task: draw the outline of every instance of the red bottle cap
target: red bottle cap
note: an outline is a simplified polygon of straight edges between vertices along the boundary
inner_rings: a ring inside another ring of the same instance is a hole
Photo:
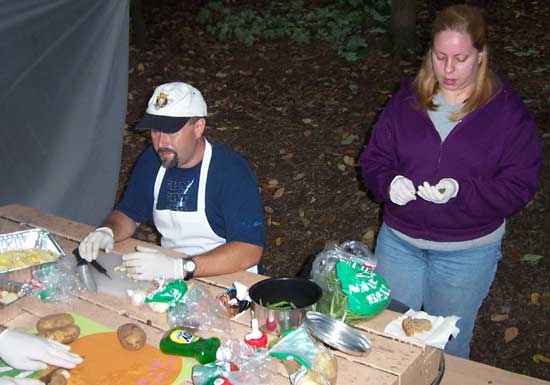
[[[253,347],[258,348],[262,348],[267,346],[268,340],[266,333],[260,330],[258,326],[258,322],[256,319],[252,319],[252,329],[251,333],[247,334],[244,339],[247,344]]]

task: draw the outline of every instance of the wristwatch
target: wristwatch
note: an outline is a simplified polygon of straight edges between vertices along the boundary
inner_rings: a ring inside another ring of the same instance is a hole
[[[184,270],[186,273],[184,280],[189,280],[189,279],[193,278],[194,273],[196,268],[196,265],[192,258],[186,258],[188,259],[184,259],[183,266]]]

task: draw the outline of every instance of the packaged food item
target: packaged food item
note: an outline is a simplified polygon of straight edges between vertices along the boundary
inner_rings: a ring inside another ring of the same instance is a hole
[[[241,283],[236,281],[231,288],[220,294],[216,298],[220,303],[226,310],[229,317],[232,318],[243,312],[245,310],[249,308],[251,304],[251,300],[249,296],[248,289],[245,285]]]
[[[160,341],[160,349],[163,353],[195,358],[200,364],[205,364],[213,362],[216,360],[216,354],[220,345],[220,340],[215,337],[205,339],[195,335],[181,328],[177,327],[170,330]]]

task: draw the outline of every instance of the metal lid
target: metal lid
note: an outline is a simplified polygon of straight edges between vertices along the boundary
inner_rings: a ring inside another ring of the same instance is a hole
[[[370,351],[371,345],[368,339],[353,328],[342,322],[334,319],[329,316],[318,312],[309,311],[306,313],[304,323],[309,332],[316,338],[322,342],[336,349],[349,354],[359,356],[364,355]]]

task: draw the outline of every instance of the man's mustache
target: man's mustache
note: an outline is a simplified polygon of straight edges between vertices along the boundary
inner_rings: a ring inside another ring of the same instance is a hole
[[[157,150],[157,153],[161,154],[162,153],[170,153],[175,154],[177,153],[173,150],[169,148],[163,147],[162,147]]]

